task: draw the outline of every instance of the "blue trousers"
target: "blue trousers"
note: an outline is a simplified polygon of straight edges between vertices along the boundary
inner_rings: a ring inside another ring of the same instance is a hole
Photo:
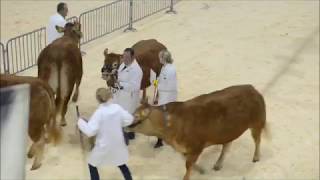
[[[125,163],[124,165],[118,166],[121,171],[122,175],[123,175],[125,180],[132,180],[131,174],[129,169],[126,165]],[[98,169],[95,167],[89,164],[89,168],[91,180],[100,180],[99,173],[98,174]]]

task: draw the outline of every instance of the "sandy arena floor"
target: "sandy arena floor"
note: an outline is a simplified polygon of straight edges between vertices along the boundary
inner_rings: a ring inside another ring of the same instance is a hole
[[[191,177],[193,180],[226,179],[319,179],[319,1],[314,0],[296,1],[287,0],[271,1],[234,1],[183,1],[175,5],[178,15],[169,15],[162,12],[133,25],[139,31],[126,33],[118,32],[83,46],[83,50],[88,54],[84,56],[84,74],[78,103],[82,115],[89,117],[97,105],[93,94],[98,87],[105,86],[105,82],[100,77],[100,69],[103,62],[103,50],[106,48],[119,53],[136,42],[143,39],[154,38],[165,44],[172,53],[177,69],[179,85],[179,100],[183,101],[201,94],[221,89],[236,84],[252,84],[264,94],[267,106],[267,120],[270,124],[272,140],[262,139],[261,162],[251,163],[254,147],[249,131],[234,142],[225,160],[223,169],[217,172],[212,170],[213,165],[218,157],[221,147],[217,146],[206,149],[198,161],[199,165],[205,168],[206,172],[203,176],[194,171]],[[67,115],[68,125],[64,130],[64,139],[62,145],[55,147],[47,146],[42,167],[36,171],[29,171],[32,161],[28,160],[26,165],[27,179],[32,180],[41,179],[89,179],[87,168],[81,153],[78,136],[75,129],[75,104],[70,103]],[[156,150],[152,148],[156,138],[140,135],[129,145],[130,155],[129,166],[135,180],[173,180],[182,179],[185,169],[183,158],[168,145]],[[19,34],[46,25],[48,17],[53,13],[57,1],[9,1],[1,1],[1,39],[4,40]],[[105,3],[105,1],[66,1],[69,5],[71,16]],[[123,179],[118,169],[114,167],[106,167],[100,169],[102,179],[117,180]],[[33,68],[19,75],[37,75],[37,69]]]

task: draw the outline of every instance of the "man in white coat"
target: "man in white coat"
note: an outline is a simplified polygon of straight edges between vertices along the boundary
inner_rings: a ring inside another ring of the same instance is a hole
[[[97,168],[104,165],[110,165],[119,167],[125,179],[126,180],[132,180],[131,173],[126,165],[129,156],[127,147],[124,139],[123,132],[122,128],[129,125],[133,122],[133,116],[117,104],[113,104],[110,99],[112,95],[109,89],[103,88],[99,88],[96,92],[96,97],[100,105],[88,121],[83,118],[79,118],[78,123],[78,127],[83,133],[89,137],[96,136],[95,146],[93,148],[88,160],[89,168],[90,172],[91,180],[100,180],[99,174]]]
[[[49,23],[47,27],[47,43],[48,45],[52,43],[55,40],[63,36],[63,33],[59,33],[56,29],[56,26],[63,27],[64,27],[67,22],[66,23],[65,17],[66,17],[68,12],[68,8],[66,3],[59,3],[57,6],[57,13],[51,16],[49,20]]]
[[[134,50],[131,48],[127,48],[124,50],[123,57],[123,63],[119,66],[118,73],[118,78],[119,88],[113,95],[113,102],[118,104],[121,106],[130,113],[133,114],[137,108],[139,104],[140,98],[140,90],[141,82],[143,74],[142,70],[140,66],[134,58]],[[126,137],[130,139],[134,139],[136,135],[132,132],[128,132],[130,133],[125,133]]]
[[[167,50],[163,50],[159,52],[159,55],[160,63],[163,64],[159,77],[155,80],[154,84],[157,89],[157,92],[154,104],[159,106],[164,105],[171,102],[175,102],[177,99],[177,82],[176,71],[175,66],[171,63],[173,63],[173,60],[169,51]],[[163,144],[161,139],[158,139],[158,140],[154,147],[155,148],[161,147]]]

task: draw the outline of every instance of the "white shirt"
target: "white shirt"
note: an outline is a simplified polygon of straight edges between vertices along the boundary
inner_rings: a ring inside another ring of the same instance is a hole
[[[177,99],[177,83],[176,70],[173,64],[164,64],[162,68],[159,77],[157,78],[158,80],[158,92],[159,94],[158,105],[168,104],[167,103],[176,101]]]
[[[118,70],[118,80],[123,89],[119,90],[113,94],[113,102],[118,104],[120,105],[126,110],[130,113],[134,113],[139,104],[139,99],[141,82],[143,75],[142,69],[141,68],[139,64],[138,64],[135,59],[131,64],[124,69],[125,65],[124,63],[121,64]]]
[[[63,16],[58,13],[57,13],[53,15],[52,15],[49,20],[49,23],[47,27],[47,43],[48,45],[52,43],[55,40],[63,36],[63,33],[58,33],[55,26],[57,26],[64,27],[67,22],[63,17]]]
[[[133,122],[133,116],[118,105],[116,104],[112,104],[109,100],[109,102],[101,104],[91,117],[89,121],[87,122],[80,118],[79,117],[78,123],[79,129],[85,134],[90,137],[96,135],[96,140],[95,145],[89,157],[88,163],[94,166],[110,165],[117,166],[122,165],[127,163],[129,156],[127,147],[124,140],[124,137],[122,128],[129,125]]]

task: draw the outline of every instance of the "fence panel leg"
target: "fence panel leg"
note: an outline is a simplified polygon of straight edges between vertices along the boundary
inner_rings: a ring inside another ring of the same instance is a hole
[[[174,7],[173,0],[171,0],[170,3],[170,9],[167,11],[165,12],[168,13],[176,14],[178,13],[174,10],[173,5]]]
[[[124,30],[124,32],[131,31],[133,32],[138,31],[134,28],[133,27],[133,0],[130,0],[129,11],[129,27]]]

